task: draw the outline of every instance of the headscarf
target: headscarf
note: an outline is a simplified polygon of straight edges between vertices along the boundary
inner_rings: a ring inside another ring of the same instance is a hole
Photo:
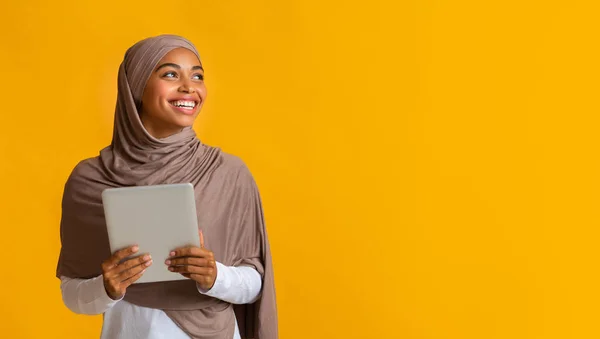
[[[101,196],[103,189],[118,187],[181,183],[190,183],[194,185],[199,229],[203,231],[206,247],[214,252],[215,260],[229,266],[249,266],[255,268],[262,276],[262,289],[260,297],[254,304],[235,305],[199,293],[194,280],[134,284],[128,287],[124,299],[136,305],[164,310],[167,315],[192,338],[213,339],[232,339],[237,318],[242,338],[278,339],[277,313],[272,263],[260,196],[254,178],[242,160],[217,148],[202,144],[191,127],[169,137],[158,139],[150,135],[144,127],[140,118],[141,99],[147,82],[156,65],[167,53],[176,48],[185,48],[200,56],[193,44],[184,38],[173,35],[162,35],[141,40],[128,49],[118,72],[118,94],[115,114],[112,144],[101,150],[99,156],[81,161],[73,170],[64,187],[60,231],[62,245],[56,275],[74,278],[91,278],[102,274],[101,263],[111,256]]]

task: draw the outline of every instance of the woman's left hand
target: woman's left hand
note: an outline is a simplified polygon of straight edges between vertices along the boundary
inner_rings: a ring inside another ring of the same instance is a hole
[[[170,271],[178,273],[197,282],[200,287],[205,290],[210,290],[214,285],[217,275],[217,270],[213,252],[204,248],[204,240],[202,232],[200,230],[200,247],[184,247],[173,250],[165,263]]]

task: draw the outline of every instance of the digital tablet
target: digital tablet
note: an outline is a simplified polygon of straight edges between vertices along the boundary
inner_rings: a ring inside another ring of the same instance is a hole
[[[194,191],[192,183],[173,184],[116,188],[107,189],[102,192],[102,199],[106,221],[111,253],[124,248],[137,244],[139,249],[135,256],[147,253],[151,255],[153,263],[136,283],[154,282],[187,279],[180,274],[171,272],[164,263],[173,249],[184,246],[200,246]]]

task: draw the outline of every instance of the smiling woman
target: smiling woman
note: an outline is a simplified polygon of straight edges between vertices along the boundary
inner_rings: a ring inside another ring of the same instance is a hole
[[[56,274],[61,280],[62,300],[71,311],[84,314],[104,314],[101,338],[187,338],[220,339],[243,338],[274,339],[278,337],[276,307],[272,265],[259,193],[252,175],[241,159],[200,142],[191,128],[206,98],[203,68],[196,48],[186,39],[171,34],[141,40],[128,50],[119,70],[117,106],[112,144],[101,151],[99,156],[81,161],[74,169],[65,185],[61,224],[61,251]],[[103,189],[117,187],[166,184],[191,182],[194,186],[201,246],[173,249],[165,263],[154,263],[148,254],[122,261],[138,252],[138,247],[134,246],[110,253],[101,198]],[[182,274],[187,280],[142,284],[134,284],[150,265],[163,265],[165,269]]]
[[[142,99],[141,119],[144,126],[149,133],[159,138],[167,137],[176,133],[185,127],[191,126],[199,113],[206,97],[206,87],[204,81],[204,71],[197,56],[189,50],[184,48],[176,48],[165,55],[148,80]]]

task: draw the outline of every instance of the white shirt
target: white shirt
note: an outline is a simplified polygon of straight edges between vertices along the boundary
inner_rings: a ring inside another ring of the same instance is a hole
[[[101,339],[189,339],[188,335],[181,330],[162,310],[137,306],[124,300],[113,300],[107,295],[104,285],[102,275],[89,279],[75,279],[61,276],[61,287],[63,302],[74,313],[91,315],[104,314]],[[260,294],[262,283],[261,275],[253,268],[246,266],[235,267],[231,266],[226,266],[216,261],[217,275],[214,286],[208,291],[204,291],[197,287],[200,293],[234,304],[244,304],[251,303],[257,300]],[[235,330],[233,339],[240,339],[239,329],[235,320]]]

